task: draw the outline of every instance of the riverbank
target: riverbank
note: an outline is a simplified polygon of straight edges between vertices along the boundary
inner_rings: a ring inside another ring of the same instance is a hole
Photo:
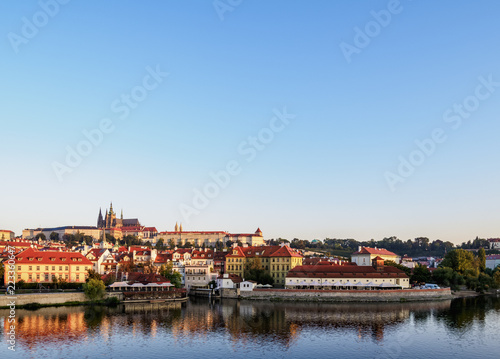
[[[68,306],[83,305],[93,303],[84,295],[86,294],[80,292],[74,293],[43,293],[21,294],[13,296],[5,296],[7,295],[0,296],[0,309],[11,308],[11,302],[15,303],[16,308],[22,308],[26,306],[27,308],[36,307],[63,306]],[[116,298],[115,302],[123,300],[123,296],[122,293],[106,293],[106,294],[102,301],[104,303],[112,298]]]
[[[449,288],[442,288],[440,289],[419,289],[397,290],[379,290],[375,291],[363,290],[302,290],[280,289],[256,289],[252,291],[242,291],[234,294],[233,298],[245,300],[293,301],[324,302],[392,302],[425,301],[448,300],[454,298]],[[229,297],[227,294],[222,297]]]

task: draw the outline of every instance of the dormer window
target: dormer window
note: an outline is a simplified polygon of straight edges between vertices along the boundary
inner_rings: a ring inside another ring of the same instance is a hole
[[[38,261],[42,261],[42,258],[41,257],[36,259],[38,259]]]
[[[32,258],[28,258],[29,261],[32,261],[34,259]]]

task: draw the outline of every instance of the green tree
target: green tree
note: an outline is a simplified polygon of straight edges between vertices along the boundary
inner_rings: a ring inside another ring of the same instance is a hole
[[[92,269],[88,269],[87,271],[88,275],[86,279],[86,283],[87,283],[92,279],[102,280],[101,279],[101,275],[99,273]]]
[[[54,241],[59,241],[59,234],[56,232],[52,232],[50,235],[50,240],[56,242]]]
[[[40,233],[36,235],[35,238],[35,239],[39,240],[41,239],[42,241],[46,241],[46,237],[44,233]]]
[[[414,268],[413,272],[413,276],[412,274],[411,279],[412,282],[421,283],[426,283],[430,281],[431,279],[431,274],[427,266],[418,265]]]
[[[456,249],[447,253],[440,265],[442,267],[447,267],[451,268],[458,273],[463,275],[467,272],[471,272],[477,275],[478,269],[477,262],[474,257],[472,253],[463,249]]]
[[[178,272],[173,270],[173,262],[169,261],[166,265],[167,266],[163,265],[160,267],[160,275],[161,275],[170,280],[171,284],[173,284],[176,288],[180,288],[182,285],[182,275]]]
[[[480,248],[478,252],[478,262],[479,268],[481,272],[484,272],[486,268],[486,253],[484,249],[485,248]]]
[[[83,289],[86,296],[92,301],[101,300],[105,295],[105,285],[103,281],[99,279],[93,278],[83,285]]]

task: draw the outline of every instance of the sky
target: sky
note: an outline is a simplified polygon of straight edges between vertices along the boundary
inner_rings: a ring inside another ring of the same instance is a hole
[[[112,200],[115,211],[161,231],[173,230],[176,222],[183,224],[183,230],[220,230],[235,233],[253,233],[259,226],[266,238],[306,239],[353,238],[360,241],[395,236],[406,241],[420,236],[458,243],[479,237],[500,237],[499,213],[500,131],[500,48],[498,44],[500,2],[494,1],[308,1],[290,0],[128,1],[8,0],[0,2],[1,122],[0,160],[2,164],[0,226],[21,235],[23,229],[72,225],[95,225],[100,207],[104,211]]]

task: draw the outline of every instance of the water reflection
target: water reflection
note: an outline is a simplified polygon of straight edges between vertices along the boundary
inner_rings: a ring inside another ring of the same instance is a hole
[[[211,303],[205,299],[192,299],[185,305],[148,304],[122,305],[115,308],[99,307],[75,307],[43,308],[37,311],[17,310],[17,329],[18,346],[31,353],[35,353],[41,349],[53,346],[91,345],[89,343],[101,343],[113,348],[119,338],[126,337],[128,342],[149,342],[155,339],[172,341],[170,345],[187,345],[218,341],[234,348],[245,347],[267,348],[271,345],[281,350],[296,349],[303,344],[298,344],[313,332],[355,342],[371,342],[377,346],[383,345],[387,335],[391,336],[401,328],[408,330],[409,325],[424,332],[436,325],[444,327],[451,336],[459,340],[468,334],[489,331],[495,332],[500,328],[494,327],[500,318],[500,299],[493,297],[479,297],[436,302],[402,303],[366,303],[346,304],[322,303],[252,302],[229,300]],[[2,319],[4,332],[8,333],[8,322]],[[4,310],[0,310],[0,319],[9,313]],[[483,336],[481,343],[487,344],[488,338]],[[487,321],[488,317],[496,320]]]

